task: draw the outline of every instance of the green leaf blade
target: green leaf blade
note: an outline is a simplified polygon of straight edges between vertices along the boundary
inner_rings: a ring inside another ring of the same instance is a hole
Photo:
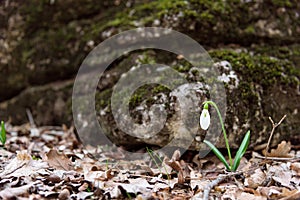
[[[211,148],[211,149],[214,153],[225,166],[227,170],[231,171],[231,167],[229,166],[225,158],[221,152],[210,142],[206,140],[202,141]]]
[[[6,140],[6,133],[5,126],[3,121],[1,121],[1,127],[0,140],[3,145],[5,144]]]
[[[238,150],[236,154],[232,168],[232,171],[236,171],[240,163],[240,161],[246,151],[250,141],[250,130],[248,130]]]

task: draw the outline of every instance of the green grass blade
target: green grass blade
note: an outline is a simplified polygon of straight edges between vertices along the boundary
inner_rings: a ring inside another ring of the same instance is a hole
[[[225,158],[222,154],[213,144],[206,140],[202,141],[211,148],[214,153],[225,166],[227,170],[231,170],[231,168],[228,164]]]
[[[153,155],[153,151],[147,147],[146,148],[146,149],[151,158],[154,162],[156,166],[160,171],[160,174],[161,172],[162,174],[161,169],[158,164],[156,160]]]
[[[155,152],[147,147],[146,148],[146,149],[152,160],[153,160],[160,172],[162,174],[161,168],[158,164],[158,163],[154,157],[155,155],[156,157],[159,161],[160,161],[162,166],[164,169],[168,179],[170,182],[171,178],[170,175],[169,175],[165,165],[164,166],[163,161],[159,156],[159,155],[155,153]]]
[[[5,126],[3,121],[1,121],[1,127],[0,140],[3,145],[5,144],[6,140],[6,133]]]
[[[234,162],[232,167],[232,171],[236,171],[240,163],[240,161],[246,151],[247,148],[249,144],[250,138],[250,130],[248,130],[238,150],[236,154]]]

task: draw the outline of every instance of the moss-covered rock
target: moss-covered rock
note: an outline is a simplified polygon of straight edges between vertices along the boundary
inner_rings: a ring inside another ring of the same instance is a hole
[[[6,120],[10,117],[14,123],[27,122],[25,109],[30,108],[38,125],[68,122],[72,124],[71,99],[71,91],[72,80],[62,87],[53,87],[59,81],[74,78],[83,59],[98,43],[111,36],[122,31],[137,27],[152,26],[171,28],[188,35],[209,49],[211,55],[219,67],[228,62],[232,69],[228,72],[221,72],[220,77],[230,81],[225,83],[227,94],[227,110],[226,126],[233,144],[238,144],[247,128],[252,130],[252,144],[265,142],[269,128],[268,115],[277,120],[284,114],[289,115],[276,133],[274,142],[293,137],[299,133],[299,92],[300,46],[300,22],[299,18],[300,2],[295,0],[275,1],[226,1],[192,0],[188,1],[176,0],[153,1],[149,0],[137,1],[129,0],[123,1],[69,0],[65,1],[31,0],[21,1],[0,1],[0,58],[0,119]],[[166,143],[175,133],[182,134],[176,121],[176,103],[170,94],[170,90],[160,85],[146,85],[135,91],[130,100],[131,115],[137,123],[142,123],[145,112],[154,104],[164,104],[167,111],[168,122],[160,134],[147,141],[139,140],[133,137],[128,140],[128,136],[118,129],[111,114],[110,97],[116,82],[133,66],[145,63],[163,63],[171,66],[176,70],[190,83],[204,82],[204,78],[186,61],[166,52],[158,51],[144,51],[125,55],[113,64],[99,83],[96,108],[111,139],[122,145],[146,143],[160,146]],[[201,101],[205,98],[204,94],[199,100],[199,107],[194,111],[199,114]],[[203,140],[204,132],[198,131],[199,138]],[[191,148],[197,149],[197,142]]]
[[[22,92],[17,96],[9,100],[0,103],[0,118],[6,121],[9,121],[14,124],[19,124],[28,123],[29,121],[27,113],[27,109],[32,113],[34,121],[36,125],[48,124],[56,125],[67,124],[69,125],[72,120],[71,101],[73,82],[73,80],[62,81],[64,82],[51,83],[46,85],[28,88]]]
[[[119,4],[109,0],[100,1],[92,0],[88,1],[80,0],[55,1],[43,0],[27,0],[25,1],[7,1],[6,6],[4,1],[0,1],[2,13],[7,14],[4,16],[5,22],[0,25],[1,36],[0,49],[0,67],[1,71],[0,76],[0,101],[8,99],[16,95],[28,87],[38,85],[50,83],[59,80],[69,79],[75,76],[83,59],[98,42],[102,41],[100,31],[93,35],[93,26],[95,21],[99,22],[106,23],[113,13],[120,11],[126,4]]]
[[[258,44],[266,42],[270,44],[287,44],[299,42],[300,29],[299,16],[300,3],[297,1],[234,1],[225,1],[219,0],[215,1],[199,0],[186,1],[176,0],[164,0],[160,1],[153,1],[147,4],[139,5],[131,9],[126,12],[118,13],[114,19],[107,24],[112,27],[111,31],[105,30],[112,33],[117,27],[121,30],[144,26],[151,26],[168,27],[186,33],[204,45],[213,46],[224,44],[239,44],[248,46],[254,43]],[[102,32],[104,26],[99,26]]]
[[[243,136],[249,128],[252,132],[252,145],[266,143],[270,129],[269,115],[275,120],[279,120],[285,113],[288,117],[278,130],[276,130],[273,142],[276,143],[281,140],[296,137],[300,130],[298,125],[300,117],[298,111],[300,108],[299,102],[300,98],[299,89],[300,84],[299,80],[300,76],[299,72],[293,63],[285,59],[281,59],[239,49],[238,50],[228,49],[222,49],[218,50],[211,50],[210,55],[215,61],[218,67],[227,68],[227,71],[220,72],[220,77],[225,77],[224,87],[226,88],[227,101],[226,116],[226,128],[229,134],[229,139],[232,147],[237,148]],[[167,109],[168,118],[165,126],[159,134],[155,137],[144,140],[132,137],[121,131],[115,123],[110,108],[110,101],[112,90],[99,91],[98,100],[100,103],[99,109],[101,123],[108,132],[109,136],[116,144],[128,146],[133,144],[146,143],[158,146],[164,146],[173,136],[173,134],[179,134],[180,126],[176,118],[176,104],[173,99],[172,91],[159,85],[145,85],[135,91],[130,100],[129,108],[131,116],[137,123],[142,124],[148,114],[149,110],[152,105],[160,105]],[[191,65],[179,59],[167,59],[173,56],[160,52],[156,54],[152,52],[143,54],[147,59],[156,63],[160,63],[160,57],[164,57],[165,62],[176,70],[191,83],[198,83],[203,80],[200,74],[192,73],[193,69]],[[127,60],[115,66],[116,68],[125,67],[124,63],[136,66],[137,64],[135,55],[124,59]],[[195,104],[200,106],[195,108],[195,115],[199,115],[201,102],[206,98],[206,94],[202,92],[202,96],[198,96]],[[205,132],[198,130],[198,140],[205,137]],[[199,148],[199,142],[194,142],[191,147],[193,150]],[[178,65],[183,65],[183,71],[178,68]],[[218,145],[224,146],[222,142]]]
[[[300,106],[297,102],[300,100],[299,91],[300,81],[300,70],[290,61],[285,59],[281,59],[264,55],[260,55],[252,56],[253,52],[249,53],[242,52],[238,53],[231,50],[217,50],[211,52],[211,56],[217,60],[226,60],[231,64],[232,68],[237,74],[239,78],[239,85],[236,90],[233,90],[227,94],[228,107],[227,114],[227,128],[232,132],[236,132],[235,128],[239,127],[240,132],[245,127],[251,129],[253,134],[253,144],[266,142],[268,135],[266,131],[270,129],[270,123],[268,117],[271,117],[277,121],[285,114],[288,116],[284,124],[282,124],[276,135],[275,143],[285,139],[295,137],[299,131],[298,123],[299,115],[298,111]],[[243,132],[232,134],[232,140],[236,139]]]
[[[4,19],[0,26],[3,38],[1,57],[0,68],[5,70],[5,77],[0,73],[0,78],[5,84],[0,84],[0,101],[10,98],[29,86],[48,83],[54,81],[73,77],[83,59],[93,47],[104,39],[123,30],[144,26],[155,26],[172,28],[187,34],[198,41],[203,45],[214,46],[233,43],[247,46],[254,43],[259,44],[263,43],[272,44],[288,44],[298,42],[300,37],[299,17],[300,3],[296,1],[221,1],[196,0],[191,1],[173,0],[152,1],[146,0],[136,2],[128,0],[120,2],[107,0],[101,1],[91,0],[87,1],[81,0],[77,1],[71,0],[65,1],[28,0],[24,1],[10,1],[1,7]]]

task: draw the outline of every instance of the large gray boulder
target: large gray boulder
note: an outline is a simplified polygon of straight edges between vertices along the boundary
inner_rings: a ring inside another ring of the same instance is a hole
[[[145,85],[136,90],[129,101],[129,112],[125,114],[112,109],[112,94],[115,88],[114,86],[121,77],[130,76],[132,69],[127,71],[132,65],[136,69],[143,63],[159,63],[162,56],[165,62],[169,57],[161,52],[156,53],[151,51],[144,53],[142,57],[134,56],[125,59],[107,72],[103,79],[99,83],[99,90],[96,95],[96,109],[99,121],[104,131],[111,140],[116,144],[124,146],[132,146],[146,143],[147,144],[161,147],[169,143],[175,136],[181,138],[183,143],[191,135],[195,138],[190,149],[199,149],[199,145],[207,133],[199,129],[199,119],[202,102],[208,98],[207,89],[199,72],[186,61],[170,59],[170,65],[180,73],[189,83],[180,85],[177,89],[171,90],[160,85]],[[287,118],[284,122],[275,132],[273,143],[277,143],[282,140],[290,140],[298,138],[300,120],[299,109],[300,109],[299,72],[293,63],[287,60],[269,56],[260,55],[240,49],[232,50],[223,49],[209,52],[215,61],[214,66],[218,68],[220,72],[218,79],[223,81],[226,92],[226,108],[222,108],[226,114],[225,125],[231,146],[236,149],[247,130],[251,130],[251,145],[266,143],[269,136],[271,125],[268,118],[271,117],[276,121],[286,114]],[[157,124],[163,129],[157,134],[147,136],[147,131],[133,128],[125,130],[116,121],[126,118],[131,118],[134,123],[141,125],[150,126],[149,120],[154,119],[155,112],[150,107],[154,105],[166,112],[167,119]],[[177,101],[185,97],[190,98],[190,105],[183,108]],[[92,136],[87,134],[85,140],[95,144],[102,142],[92,139],[99,133],[92,133]],[[218,125],[219,129],[214,129],[213,137],[219,137],[222,129]],[[180,110],[188,113],[182,121],[182,115],[178,114]],[[126,95],[120,95],[119,103],[123,102]],[[219,119],[215,118],[212,124],[219,124]],[[224,141],[220,140],[219,146],[224,146]],[[135,77],[129,77],[129,80],[135,81]],[[89,123],[89,118],[82,123]],[[189,125],[187,129],[185,124],[186,120]],[[128,83],[128,91],[132,86]],[[218,138],[209,138],[213,141]]]
[[[300,3],[296,1],[227,1],[141,1],[98,1],[72,0],[64,1],[32,0],[20,1],[0,1],[0,33],[0,119],[17,124],[28,122],[26,108],[30,109],[37,125],[56,124],[65,123],[69,125],[73,124],[71,105],[71,98],[73,82],[80,65],[87,54],[99,43],[111,36],[124,30],[146,26],[153,26],[171,28],[188,35],[206,47],[220,70],[220,79],[224,80],[227,98],[226,125],[232,145],[236,148],[247,129],[252,130],[252,145],[266,142],[270,128],[269,115],[277,122],[285,113],[288,117],[276,131],[273,142],[276,143],[282,139],[299,141],[299,104],[300,22],[299,17]],[[131,97],[129,106],[131,117],[138,123],[147,118],[152,104],[165,105],[168,118],[161,132],[155,137],[143,140],[129,136],[120,130],[114,121],[111,111],[110,102],[114,86],[123,74],[141,62],[160,62],[171,66],[191,83],[198,84],[188,90],[197,90],[202,80],[187,62],[165,53],[154,51],[147,51],[126,55],[111,65],[104,78],[100,80],[96,98],[96,108],[99,120],[109,138],[117,144],[127,146],[147,143],[152,145],[163,146],[175,135],[185,133],[177,119],[176,91],[172,91],[162,86],[152,85],[139,88]],[[194,121],[200,114],[202,101],[209,97],[204,92],[195,98]],[[197,129],[195,141],[190,148],[197,149],[198,141],[202,140],[206,133]]]

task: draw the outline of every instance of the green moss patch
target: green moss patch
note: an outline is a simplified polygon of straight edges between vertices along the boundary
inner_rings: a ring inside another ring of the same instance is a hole
[[[288,84],[296,85],[300,83],[297,77],[299,77],[299,70],[297,70],[294,64],[288,60],[284,59],[280,59],[273,57],[265,55],[257,55],[253,56],[249,53],[245,52],[238,53],[232,50],[215,50],[210,52],[210,54],[216,61],[221,60],[226,60],[231,63],[233,69],[242,77],[244,82],[250,83],[253,82],[262,85],[263,87],[267,87],[271,86],[276,83],[281,84]]]

